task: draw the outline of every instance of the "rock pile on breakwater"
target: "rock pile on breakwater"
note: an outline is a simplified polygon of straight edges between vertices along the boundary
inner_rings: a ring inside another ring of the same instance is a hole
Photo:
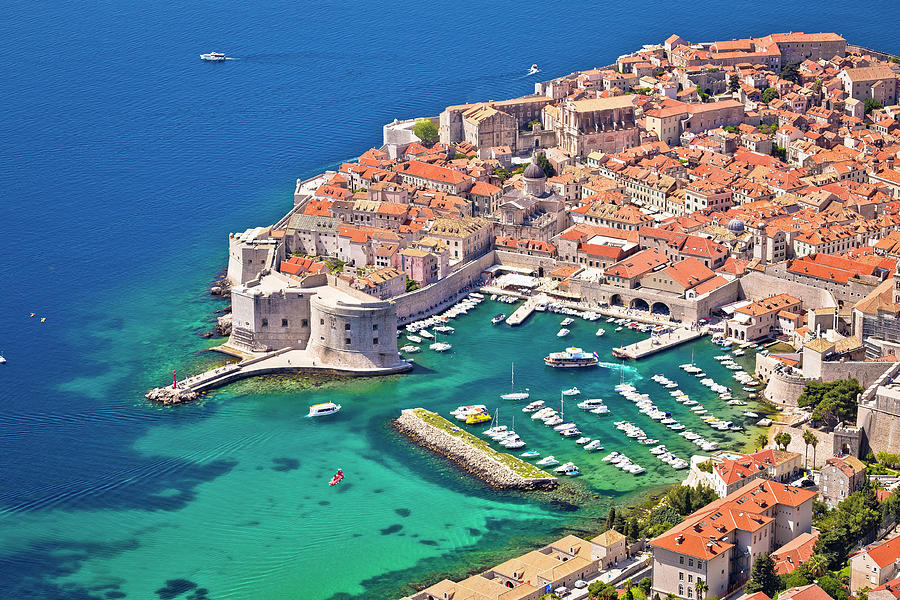
[[[197,392],[182,388],[174,389],[170,386],[164,387],[153,388],[145,394],[145,397],[152,402],[165,405],[172,405],[190,402],[196,400],[199,395]]]
[[[441,417],[423,409],[407,409],[392,423],[396,429],[409,437],[419,445],[447,457],[463,469],[498,489],[539,490],[555,489],[558,484],[558,479],[526,462],[507,454],[497,452],[486,446],[481,448],[473,442],[472,437]],[[427,422],[425,418],[437,423],[437,425]],[[509,465],[516,465],[515,469]]]

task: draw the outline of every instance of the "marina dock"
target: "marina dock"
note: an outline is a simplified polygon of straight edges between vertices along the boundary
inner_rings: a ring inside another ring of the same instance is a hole
[[[529,298],[520,306],[506,319],[506,323],[511,326],[521,325],[535,310],[538,305],[550,301],[545,295],[534,296]]]
[[[646,357],[679,345],[699,338],[706,334],[706,329],[698,330],[678,329],[673,331],[636,342],[627,346],[615,348],[611,351],[616,358],[626,358],[636,360]]]

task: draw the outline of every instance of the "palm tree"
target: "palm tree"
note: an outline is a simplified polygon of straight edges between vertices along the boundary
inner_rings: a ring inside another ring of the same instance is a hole
[[[818,438],[814,435],[810,443],[813,449],[813,468],[814,470],[815,466],[816,447],[818,443]]]
[[[813,554],[807,562],[807,568],[810,575],[814,577],[822,577],[828,570],[828,561],[822,554]]]
[[[705,592],[709,589],[707,583],[701,578],[697,578],[695,586],[697,596],[697,600],[701,600],[704,596]]]
[[[808,454],[809,446],[816,442],[817,442],[816,437],[809,429],[805,429],[803,432],[802,438],[805,445],[805,454],[804,461],[805,459],[806,468],[809,469],[808,458]]]
[[[759,434],[756,441],[758,446],[760,450],[764,448],[767,445],[768,441],[768,435],[766,434]]]

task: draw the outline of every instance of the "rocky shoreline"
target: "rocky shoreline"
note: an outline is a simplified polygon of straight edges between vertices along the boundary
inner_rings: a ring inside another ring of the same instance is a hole
[[[466,441],[465,436],[457,436],[425,421],[417,411],[439,418],[436,414],[420,409],[406,409],[391,424],[396,430],[410,438],[417,444],[449,459],[466,471],[498,489],[522,490],[552,490],[558,486],[558,479],[508,454],[514,460],[544,475],[544,477],[528,477],[516,472],[509,466],[492,457],[489,452],[481,449]]]
[[[196,400],[200,395],[196,392],[185,389],[172,389],[170,385],[169,387],[154,388],[145,394],[145,398],[154,403],[165,405],[174,405],[186,403]]]

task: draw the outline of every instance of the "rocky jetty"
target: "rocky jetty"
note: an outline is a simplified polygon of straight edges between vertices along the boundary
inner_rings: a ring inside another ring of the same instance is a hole
[[[535,490],[545,490],[557,488],[558,482],[556,478],[531,464],[505,453],[499,452],[490,447],[488,443],[468,433],[435,413],[420,408],[403,410],[400,417],[393,421],[393,426],[421,446],[447,457],[463,469],[498,489]]]
[[[167,387],[153,388],[145,394],[145,397],[152,402],[165,405],[172,405],[190,402],[196,400],[199,395],[197,392],[182,388],[174,389],[170,386]]]
[[[214,329],[214,333],[219,336],[228,336],[231,334],[233,321],[231,312],[217,317],[217,323]]]

